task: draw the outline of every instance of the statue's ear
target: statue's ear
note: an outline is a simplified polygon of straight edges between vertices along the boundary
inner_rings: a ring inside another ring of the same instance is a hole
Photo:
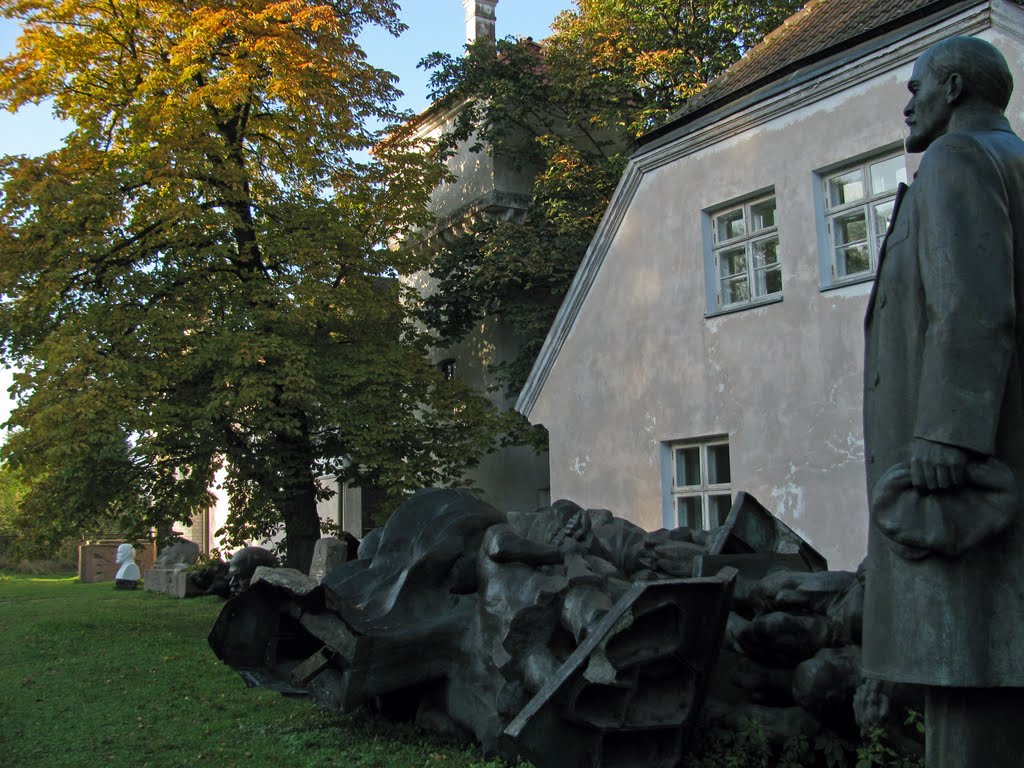
[[[963,79],[959,73],[953,72],[947,79],[944,85],[947,104],[952,105],[960,101],[963,96],[963,90],[964,86]]]

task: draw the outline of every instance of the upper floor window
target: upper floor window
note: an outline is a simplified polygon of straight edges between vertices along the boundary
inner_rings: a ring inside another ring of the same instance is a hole
[[[776,217],[776,198],[772,195],[756,197],[711,213],[712,245],[712,265],[708,271],[714,275],[713,285],[709,285],[710,309],[712,313],[751,305],[782,294],[782,279],[779,240]]]
[[[723,438],[700,441],[671,444],[671,485],[672,507],[676,526],[707,530],[724,524],[732,506],[731,472],[728,440]]]
[[[825,287],[872,277],[875,271],[882,242],[892,217],[897,188],[900,183],[906,183],[907,176],[904,156],[900,153],[881,158],[877,157],[822,175],[827,243],[827,262],[823,283]]]

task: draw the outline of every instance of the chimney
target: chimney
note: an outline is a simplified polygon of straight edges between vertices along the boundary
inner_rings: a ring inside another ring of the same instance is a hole
[[[462,0],[465,10],[465,18],[467,43],[471,44],[479,40],[485,40],[494,45],[496,39],[495,26],[495,7],[499,0]]]

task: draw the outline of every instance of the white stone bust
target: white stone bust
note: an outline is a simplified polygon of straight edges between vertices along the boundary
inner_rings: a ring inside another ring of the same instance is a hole
[[[115,561],[120,567],[115,577],[115,581],[138,581],[141,577],[140,569],[134,561],[135,551],[131,544],[125,543],[118,546]]]

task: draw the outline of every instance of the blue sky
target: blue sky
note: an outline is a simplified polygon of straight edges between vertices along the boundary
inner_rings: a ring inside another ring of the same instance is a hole
[[[361,38],[370,62],[399,76],[399,86],[405,94],[401,106],[418,111],[428,106],[428,73],[415,67],[423,57],[435,51],[460,53],[465,42],[464,10],[460,0],[403,0],[401,17],[409,28],[398,40],[380,30],[370,30]],[[58,146],[68,129],[53,118],[46,105],[40,107],[28,106],[14,115],[0,111],[0,154],[39,154]],[[573,0],[499,0],[496,10],[498,36],[529,36],[539,40],[549,35],[551,23],[560,12],[575,7]],[[17,23],[0,18],[0,55],[8,55],[13,51],[18,31]],[[6,393],[11,383],[10,372],[0,369],[0,424],[7,420],[11,404]]]

